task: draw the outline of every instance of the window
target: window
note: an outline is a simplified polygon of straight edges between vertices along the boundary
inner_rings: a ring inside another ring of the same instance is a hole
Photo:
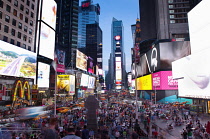
[[[26,14],[29,14],[29,10],[30,9],[26,8]]]
[[[9,23],[10,19],[10,16],[6,15],[5,17],[5,21]]]
[[[2,2],[4,1],[0,0],[0,7],[3,8],[4,3]]]
[[[168,0],[168,3],[173,3],[173,0]]]
[[[18,32],[18,38],[21,39],[21,34],[22,33]]]
[[[173,17],[174,19],[174,15],[170,15],[171,20]]]
[[[169,8],[173,8],[174,6],[173,5],[169,5]]]
[[[29,29],[29,34],[32,35],[32,29]]]
[[[11,31],[11,35],[15,36],[15,29],[12,29]]]
[[[169,10],[169,13],[174,13],[174,10]]]
[[[30,20],[30,25],[33,26],[33,22],[34,21]]]
[[[0,10],[0,19],[2,19],[2,12]]]
[[[170,20],[170,23],[175,23],[175,20]]]
[[[28,42],[31,43],[32,42],[32,38],[29,37],[29,38]]]
[[[25,22],[28,23],[28,19],[29,18],[25,17]]]
[[[15,26],[16,26],[16,20],[14,18],[12,21],[12,25]]]
[[[14,2],[14,4],[17,8],[18,6],[18,1],[16,0]]]
[[[31,7],[34,11],[34,4],[31,4]]]
[[[22,29],[22,23],[19,22],[18,27],[20,29]]]
[[[11,8],[8,4],[6,7],[6,11],[10,12],[11,10]]]
[[[17,46],[21,47],[20,46],[20,42],[17,41]]]
[[[22,46],[25,50],[26,48],[26,44],[23,44],[23,46]]]
[[[32,11],[31,13],[31,17],[33,18],[34,17],[34,13]]]
[[[21,9],[23,12],[24,8],[24,7],[21,3],[20,7],[20,11]]]
[[[23,14],[20,13],[19,16],[20,19],[23,20]]]
[[[16,16],[17,16],[17,10],[13,9],[13,15]]]
[[[3,41],[7,42],[8,41],[8,37],[4,36],[3,37]]]
[[[8,33],[9,29],[9,28],[6,24],[4,27],[4,32]]]
[[[28,50],[31,51],[31,46],[28,46]]]
[[[27,32],[28,28],[25,24],[24,29],[24,31]]]
[[[14,45],[14,39],[11,39],[10,43]]]
[[[30,5],[30,1],[28,0],[27,0],[26,4],[29,6]]]
[[[27,41],[27,36],[25,34],[23,37],[24,42],[25,41]]]

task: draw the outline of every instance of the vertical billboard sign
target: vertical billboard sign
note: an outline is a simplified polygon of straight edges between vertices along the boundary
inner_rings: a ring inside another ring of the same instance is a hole
[[[89,75],[82,73],[80,86],[87,87],[88,87]]]
[[[37,58],[36,54],[32,52],[27,50],[13,45],[0,40],[0,75],[5,75],[19,77],[31,78],[35,79],[36,75],[36,68]]]
[[[152,76],[153,90],[177,90],[178,88],[178,84],[177,80],[173,80],[172,71],[159,71],[161,72],[153,73]]]
[[[77,72],[76,75],[76,88],[79,88],[80,86],[82,73],[81,72]]]
[[[74,95],[75,93],[75,75],[70,75],[70,88],[68,96],[69,95]]]
[[[76,68],[86,71],[87,71],[87,56],[78,50],[77,49],[76,60]]]
[[[57,75],[57,87],[58,93],[67,94],[69,94],[70,88],[70,75]]]
[[[94,89],[95,87],[95,77],[89,76],[88,88],[90,89]]]
[[[40,4],[40,10],[38,18],[39,18],[37,32],[37,46],[39,47],[38,51],[39,50],[38,54],[46,57],[50,59],[54,59],[54,54],[55,36],[55,31],[56,19],[57,5],[55,1],[53,0],[42,0]]]
[[[57,63],[57,70],[56,68],[57,72],[63,72],[64,74],[65,70],[65,51],[57,49],[56,51],[55,60]]]
[[[49,77],[50,69],[50,65],[39,62],[38,63],[38,87],[45,87],[49,88]]]
[[[94,69],[92,68],[94,68],[93,59],[90,57],[88,57],[88,72],[90,73],[94,73]]]

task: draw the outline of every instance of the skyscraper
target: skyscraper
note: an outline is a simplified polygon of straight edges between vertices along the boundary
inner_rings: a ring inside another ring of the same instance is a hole
[[[86,46],[86,24],[99,24],[100,7],[99,4],[97,4],[93,5],[91,0],[85,0],[87,1],[83,1],[79,7],[79,16],[78,23],[79,21],[78,28],[78,48],[85,48]]]

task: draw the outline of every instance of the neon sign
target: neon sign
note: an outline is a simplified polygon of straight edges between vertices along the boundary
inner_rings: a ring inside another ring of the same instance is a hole
[[[86,3],[82,3],[82,8],[86,8],[90,6],[90,2],[84,2]]]

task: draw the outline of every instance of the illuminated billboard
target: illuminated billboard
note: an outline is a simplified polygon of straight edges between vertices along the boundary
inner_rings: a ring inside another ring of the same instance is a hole
[[[191,50],[192,54],[196,53],[196,52],[204,50],[208,48],[209,48],[210,41],[209,37],[210,27],[210,20],[209,18],[205,18],[203,17],[208,17],[210,12],[210,1],[208,0],[202,0],[200,3],[195,6],[192,10],[188,12],[189,32],[190,36]]]
[[[136,86],[140,86],[140,90],[152,90],[152,77],[150,73],[149,75],[148,75],[141,77],[140,78],[140,82],[139,80],[140,83]]]
[[[36,66],[37,58],[36,54],[32,52],[27,50],[13,45],[0,40],[0,75],[5,75],[19,77],[31,78],[35,79],[36,77]]]
[[[43,21],[50,26],[55,30],[56,23],[56,19],[57,5],[55,1],[53,0],[41,0],[43,1],[42,6],[43,8],[42,9],[41,20]]]
[[[153,73],[152,76],[152,80],[153,90],[177,90],[178,88],[178,84],[177,80],[173,80],[172,71],[161,71],[159,72]]]
[[[132,90],[135,90],[135,79],[133,79],[132,82]]]
[[[137,78],[136,81],[137,82],[136,85],[137,90],[141,90],[140,86],[141,82],[140,84],[140,78]]]
[[[79,88],[80,86],[82,73],[80,72],[76,72],[76,88]]]
[[[132,75],[130,74],[129,73],[127,79],[128,77],[128,86],[131,87],[132,85]]]
[[[88,87],[90,89],[94,89],[95,87],[95,77],[89,76]]]
[[[82,73],[80,86],[87,87],[88,87],[89,77],[89,75]]]
[[[57,49],[56,51],[55,58],[56,63],[57,61],[57,65],[56,68],[58,69],[56,69],[58,73],[59,72],[63,72],[64,74],[65,70],[65,51]]]
[[[115,57],[115,61],[121,62],[121,57]]]
[[[45,23],[40,22],[39,24],[41,24],[40,32],[39,34],[39,29],[38,27],[37,42],[37,46],[39,46],[39,55],[45,56],[46,57],[50,59],[54,59],[54,54],[55,38],[55,31],[51,29],[51,28],[44,24]],[[39,38],[40,36],[40,40]]]
[[[121,70],[122,69],[121,66],[121,62],[116,62],[116,70]]]
[[[64,93],[68,94],[70,90],[70,75],[57,75],[57,87],[58,93]]]
[[[49,88],[49,77],[50,69],[50,65],[44,63],[38,62],[38,87],[45,87]]]
[[[88,72],[90,73],[94,73],[94,68],[93,59],[90,57],[88,57]]]
[[[121,80],[122,80],[122,71],[120,70],[116,70],[116,81]]]
[[[173,65],[173,74],[174,78],[178,79],[178,90],[179,94],[177,94],[181,97],[199,98],[206,99],[210,99],[210,73],[209,71],[210,67],[210,63],[209,61],[210,57],[209,52],[210,54],[210,49],[205,49],[204,51],[198,52],[191,55],[178,60],[172,63]]]
[[[70,77],[70,86],[69,95],[74,95],[75,93],[75,75],[69,75]]]
[[[86,71],[87,71],[87,56],[78,50],[77,49],[76,60],[76,68]]]

